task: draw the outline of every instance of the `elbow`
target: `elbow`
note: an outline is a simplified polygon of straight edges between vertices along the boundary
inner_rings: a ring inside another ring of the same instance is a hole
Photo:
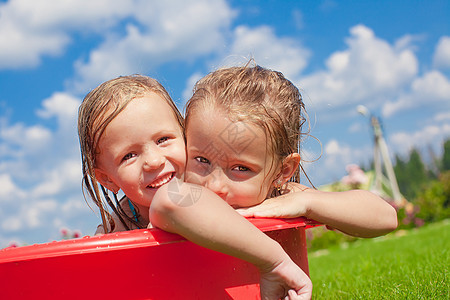
[[[389,212],[387,215],[388,217],[386,221],[386,227],[387,231],[386,233],[394,231],[398,226],[398,219],[396,210],[393,206],[389,205]]]
[[[379,224],[379,229],[378,231],[379,235],[384,235],[389,233],[395,230],[398,226],[398,222],[397,213],[394,207],[386,203],[387,205]]]
[[[378,230],[379,235],[384,235],[393,231],[398,228],[398,221],[397,212],[395,208],[390,204],[382,198],[378,198],[378,201],[373,203],[377,203],[376,210],[374,205],[374,211],[377,211],[378,219]]]
[[[380,236],[385,235],[395,230],[398,226],[398,222],[397,213],[394,207],[386,202],[385,203],[384,207],[377,212],[378,217],[377,219],[369,231],[360,236],[366,238],[372,238]]]

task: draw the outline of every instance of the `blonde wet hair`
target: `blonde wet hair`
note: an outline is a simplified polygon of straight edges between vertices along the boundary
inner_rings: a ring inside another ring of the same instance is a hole
[[[301,94],[297,87],[280,72],[267,69],[260,66],[247,66],[219,69],[207,75],[196,83],[193,91],[193,95],[186,105],[185,123],[188,128],[190,118],[196,111],[211,108],[225,113],[232,122],[250,122],[264,130],[268,141],[268,155],[273,155],[275,164],[280,164],[285,157],[292,153],[300,153],[300,145],[303,136],[309,134],[309,130],[302,132],[303,127],[308,118]],[[290,181],[300,182],[300,168],[305,175],[309,179],[300,164]]]
[[[116,78],[105,82],[100,85],[87,94],[79,108],[78,121],[78,130],[82,161],[83,193],[84,195],[86,190],[90,197],[99,208],[102,221],[105,232],[112,232],[115,226],[113,219],[109,211],[108,206],[119,218],[125,227],[129,229],[123,218],[124,218],[140,227],[131,217],[126,215],[116,199],[116,204],[112,203],[105,188],[98,182],[95,175],[96,161],[97,154],[99,154],[100,149],[98,149],[99,141],[106,128],[109,124],[133,99],[142,97],[149,93],[155,93],[167,102],[171,108],[180,126],[180,130],[184,133],[184,122],[182,117],[175,104],[163,86],[156,80],[147,76],[137,75],[130,75]],[[104,200],[100,195],[104,194]]]

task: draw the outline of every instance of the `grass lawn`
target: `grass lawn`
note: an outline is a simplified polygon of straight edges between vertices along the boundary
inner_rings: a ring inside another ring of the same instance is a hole
[[[443,222],[427,225],[419,229],[414,229],[406,231],[398,231],[383,237],[372,239],[361,239],[344,247],[338,247],[309,253],[309,259],[310,275],[314,286],[313,293],[313,299],[450,299],[449,291],[450,243],[450,219]]]

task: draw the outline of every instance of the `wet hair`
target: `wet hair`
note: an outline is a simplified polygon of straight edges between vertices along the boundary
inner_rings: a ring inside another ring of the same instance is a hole
[[[146,76],[138,75],[130,75],[116,78],[105,82],[100,85],[87,94],[79,108],[78,121],[78,131],[80,144],[82,163],[83,189],[83,195],[86,190],[90,197],[99,208],[102,221],[105,232],[110,232],[114,230],[115,225],[112,217],[108,210],[108,206],[116,214],[127,229],[130,229],[124,220],[124,218],[140,228],[141,226],[123,211],[115,195],[115,204],[111,201],[105,188],[98,182],[94,171],[97,166],[96,161],[97,154],[99,154],[100,149],[98,149],[99,141],[106,128],[109,124],[133,99],[142,97],[147,94],[151,93],[155,93],[167,102],[171,108],[180,126],[180,130],[184,133],[184,123],[183,118],[165,88],[156,80]],[[100,188],[104,196],[103,200],[101,196]]]
[[[309,130],[302,133],[302,128],[307,119],[307,115],[300,91],[292,82],[285,78],[282,73],[264,68],[260,66],[251,66],[247,65],[243,67],[231,67],[216,70],[198,81],[193,89],[193,95],[186,105],[186,127],[188,127],[190,118],[196,111],[211,108],[223,112],[231,121],[236,122],[240,121],[249,122],[263,129],[268,141],[268,154],[273,155],[275,165],[281,163],[283,159],[292,153],[300,153],[300,144],[303,135],[309,134]],[[307,176],[300,164],[290,181],[300,182],[300,168],[307,178]]]

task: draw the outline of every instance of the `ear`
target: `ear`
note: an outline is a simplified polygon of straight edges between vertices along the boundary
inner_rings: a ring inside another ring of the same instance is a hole
[[[283,184],[287,182],[293,175],[297,169],[299,165],[301,157],[298,153],[292,153],[283,159],[280,174],[276,177],[276,181],[281,182],[281,184]]]
[[[94,169],[96,178],[98,182],[109,190],[116,194],[119,190],[120,189],[112,180],[105,171],[102,170],[98,168],[96,168]]]

